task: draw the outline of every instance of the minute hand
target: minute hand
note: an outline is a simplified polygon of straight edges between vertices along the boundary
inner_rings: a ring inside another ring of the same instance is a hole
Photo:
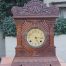
[[[39,42],[36,38],[36,40],[38,43],[39,45]]]
[[[42,37],[36,37],[42,39],[44,38]]]

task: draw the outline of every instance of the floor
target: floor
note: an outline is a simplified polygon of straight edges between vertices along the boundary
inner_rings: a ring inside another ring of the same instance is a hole
[[[0,66],[11,66],[11,64],[13,60],[13,58],[12,57],[8,57],[4,58],[3,56]],[[61,66],[66,66],[66,62],[65,64],[64,61],[58,58],[60,62]]]

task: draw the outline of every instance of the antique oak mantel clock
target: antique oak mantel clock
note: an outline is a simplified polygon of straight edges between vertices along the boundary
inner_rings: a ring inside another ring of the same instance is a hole
[[[55,21],[58,16],[58,8],[54,6],[47,7],[45,3],[44,5],[41,1],[37,0],[32,0],[30,1],[22,7],[14,6],[12,9],[13,17],[15,21],[16,25],[17,35],[17,41],[16,54],[12,64],[12,66],[60,66],[60,64],[56,56],[55,48],[54,43],[54,28],[53,30],[55,22]]]

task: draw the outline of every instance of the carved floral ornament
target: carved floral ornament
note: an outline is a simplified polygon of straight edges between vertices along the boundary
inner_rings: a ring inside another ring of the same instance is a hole
[[[53,6],[47,7],[46,4],[45,4],[42,2],[38,0],[32,0],[30,1],[26,4],[24,4],[24,7],[21,7],[15,6],[12,8],[12,12],[14,17],[16,16],[20,17],[24,17],[27,16],[25,17],[32,16],[36,16],[34,17],[38,16],[41,17],[39,16],[46,17],[58,17],[58,15],[59,9],[57,7]]]

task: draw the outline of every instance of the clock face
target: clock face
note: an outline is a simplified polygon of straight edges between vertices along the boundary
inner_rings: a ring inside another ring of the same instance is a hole
[[[42,30],[38,29],[31,29],[27,34],[27,41],[30,46],[37,48],[43,45],[45,40],[45,34]]]

